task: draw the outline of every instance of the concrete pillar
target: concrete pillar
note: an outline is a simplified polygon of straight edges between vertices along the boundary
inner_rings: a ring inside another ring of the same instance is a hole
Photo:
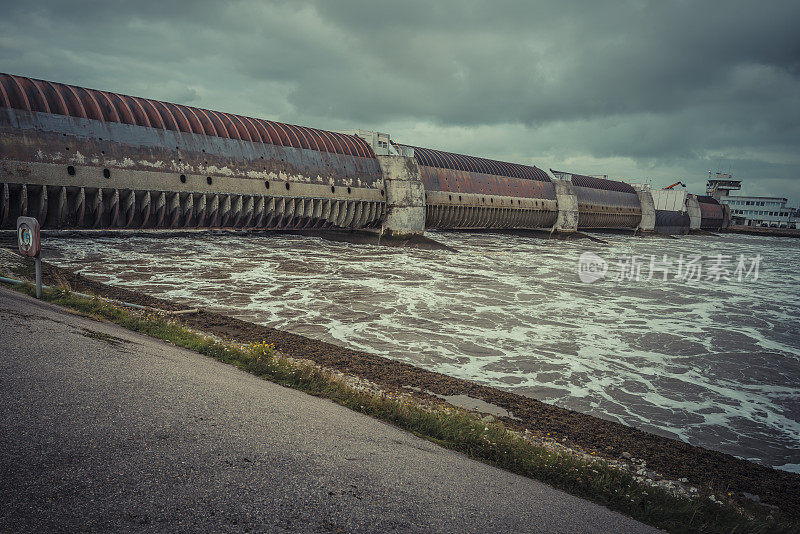
[[[729,204],[722,204],[723,210],[724,215],[723,222],[721,229],[726,230],[730,228],[731,222],[731,210]]]
[[[697,199],[694,195],[687,195],[686,203],[687,207],[687,211],[689,215],[690,219],[690,229],[694,230],[696,229],[700,229],[702,220],[700,208],[699,203]]]
[[[571,182],[567,180],[554,179],[553,182],[555,189],[558,208],[558,216],[552,231],[567,233],[576,232],[578,227],[578,218],[579,214],[577,197],[573,186]]]
[[[383,233],[387,236],[400,237],[423,234],[425,229],[426,211],[425,192],[420,170],[415,159],[411,157],[393,155],[379,156],[377,158],[383,174],[385,187],[387,212],[383,225]]]
[[[655,208],[653,196],[649,190],[637,190],[637,196],[638,194],[642,215],[638,230],[646,232],[652,232],[655,228]]]

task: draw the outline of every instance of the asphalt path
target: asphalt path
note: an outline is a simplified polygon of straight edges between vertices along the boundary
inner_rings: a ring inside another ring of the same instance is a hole
[[[275,385],[203,356],[0,288],[0,531],[150,530],[368,532],[658,532],[640,523],[535,481],[482,464],[331,402]]]

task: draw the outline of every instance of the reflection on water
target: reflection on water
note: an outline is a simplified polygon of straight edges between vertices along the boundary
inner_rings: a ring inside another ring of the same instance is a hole
[[[531,397],[790,470],[800,471],[800,331],[797,324],[800,307],[799,241],[734,235],[672,239],[603,235],[606,245],[588,241],[553,241],[518,236],[460,233],[433,233],[429,236],[456,248],[458,252],[387,248],[284,235],[251,236],[205,235],[165,240],[158,238],[47,239],[43,247],[45,258],[101,281],[142,290],[154,295],[220,311],[237,317],[408,362],[446,374],[508,389]],[[609,260],[630,254],[677,257],[682,254],[763,256],[758,280],[739,283],[665,280],[581,283],[577,273],[578,256],[590,250]]]

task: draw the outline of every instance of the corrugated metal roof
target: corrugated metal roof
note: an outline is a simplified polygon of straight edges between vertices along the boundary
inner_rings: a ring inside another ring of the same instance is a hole
[[[360,137],[271,121],[253,118],[91,89],[0,73],[0,107],[70,116],[107,122],[115,122],[146,127],[305,149],[369,158],[376,158],[372,148]]]
[[[534,166],[530,166],[453,153],[401,144],[413,148],[416,160],[421,165],[432,167],[482,173],[491,175],[511,177],[547,182],[551,181],[545,171]]]
[[[627,183],[619,181],[606,179],[571,173],[564,171],[558,171],[551,169],[551,172],[561,174],[571,175],[571,181],[573,185],[597,189],[622,192],[636,194],[635,188]]]

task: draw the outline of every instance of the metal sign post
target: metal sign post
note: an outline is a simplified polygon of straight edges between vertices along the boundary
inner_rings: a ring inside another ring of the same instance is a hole
[[[36,298],[41,298],[42,290],[40,250],[41,252],[40,231],[40,226],[37,218],[27,217],[19,217],[17,220],[17,230],[19,253],[25,257],[33,257],[35,264],[36,292]]]

